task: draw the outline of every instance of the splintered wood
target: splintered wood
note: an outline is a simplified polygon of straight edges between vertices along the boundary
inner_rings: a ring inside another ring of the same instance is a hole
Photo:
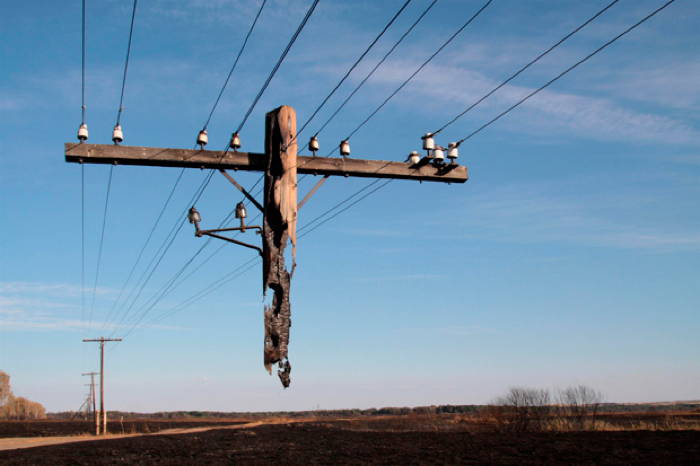
[[[290,289],[291,274],[286,268],[284,253],[288,241],[292,242],[294,262],[296,251],[297,202],[297,146],[294,136],[296,132],[296,116],[293,107],[283,106],[266,115],[266,152],[269,156],[265,173],[264,198],[263,249],[263,281],[264,293],[269,287],[274,293],[271,304],[264,309],[264,366],[271,373],[273,364],[278,364],[278,375],[285,388],[289,386],[291,367],[288,357],[288,348],[291,324]]]

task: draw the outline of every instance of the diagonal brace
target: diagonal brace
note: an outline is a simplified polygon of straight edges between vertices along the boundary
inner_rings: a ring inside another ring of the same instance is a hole
[[[324,177],[317,182],[314,186],[307,194],[302,201],[298,204],[297,209],[301,209],[305,204],[325,182],[329,177],[329,175],[325,175]]]
[[[262,212],[264,212],[264,209],[260,203],[249,193],[231,176],[227,173],[225,169],[219,169],[219,172],[227,178],[238,190],[242,192],[247,199],[253,204]]]

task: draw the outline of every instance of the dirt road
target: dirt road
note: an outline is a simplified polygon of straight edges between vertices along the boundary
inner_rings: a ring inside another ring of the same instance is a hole
[[[239,429],[256,427],[265,424],[278,423],[281,421],[269,422],[257,421],[255,422],[226,425],[221,424],[198,427],[165,429],[157,432],[149,433],[119,434],[110,434],[103,436],[85,435],[63,436],[0,438],[0,451],[22,449],[70,443],[95,441],[100,440],[110,440],[144,436],[161,435],[171,435],[190,434],[203,432],[215,429]]]

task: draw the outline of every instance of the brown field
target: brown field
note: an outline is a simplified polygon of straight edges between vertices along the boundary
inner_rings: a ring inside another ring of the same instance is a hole
[[[381,416],[347,418],[265,419],[255,423],[232,425],[230,420],[166,421],[128,421],[149,429],[181,427],[186,433],[167,432],[21,449],[0,451],[0,465],[135,464],[191,465],[198,464],[526,464],[696,464],[700,454],[700,415],[693,413],[638,414],[606,414],[600,425],[603,431],[499,433],[486,417],[464,414]],[[25,421],[27,432],[45,433],[54,428],[65,434],[78,428],[67,421]],[[8,430],[7,423],[0,423],[0,429]],[[201,428],[188,430],[188,423]],[[202,430],[205,425],[212,426],[210,430]]]

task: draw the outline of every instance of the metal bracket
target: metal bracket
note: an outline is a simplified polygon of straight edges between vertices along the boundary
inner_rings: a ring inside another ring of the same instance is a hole
[[[194,236],[200,237],[204,235],[223,240],[239,245],[249,248],[257,250],[262,257],[263,252],[261,248],[257,246],[253,245],[240,241],[217,234],[217,233],[221,232],[232,231],[244,231],[248,229],[258,230],[258,234],[260,234],[262,230],[260,226],[248,226],[242,227],[208,230],[201,230],[197,229]]]

